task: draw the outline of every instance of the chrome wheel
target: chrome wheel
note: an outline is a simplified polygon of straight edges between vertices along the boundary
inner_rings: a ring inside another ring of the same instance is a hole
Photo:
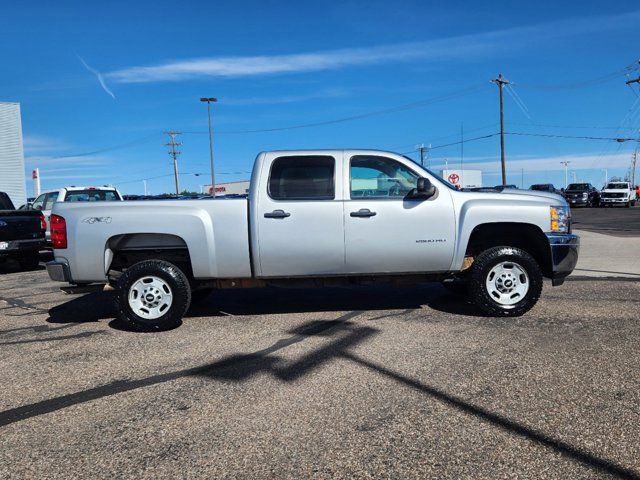
[[[517,263],[505,261],[494,266],[489,272],[486,278],[485,284],[487,291],[492,299],[499,304],[505,307],[510,307],[524,299],[529,290],[530,283],[528,275],[524,268]]]
[[[128,303],[133,312],[143,318],[152,320],[160,317],[168,312],[173,302],[173,296],[170,286],[162,279],[155,276],[146,276],[139,279],[130,287],[128,295]]]

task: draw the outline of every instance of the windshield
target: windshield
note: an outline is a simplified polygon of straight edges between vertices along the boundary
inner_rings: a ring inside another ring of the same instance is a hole
[[[588,184],[569,184],[567,188],[567,190],[579,190],[577,191],[584,190],[588,190],[589,186]]]
[[[627,189],[629,188],[628,184],[624,183],[609,183],[608,185],[607,183],[606,189]]]
[[[115,190],[92,190],[89,189],[85,190],[68,191],[64,200],[66,202],[83,202],[106,201],[119,201],[120,198]]]

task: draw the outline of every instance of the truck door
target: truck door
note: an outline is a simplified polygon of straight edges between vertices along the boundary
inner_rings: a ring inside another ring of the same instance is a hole
[[[407,194],[416,186],[418,177],[427,175],[413,166],[411,161],[376,155],[351,155],[345,151],[345,207],[344,212],[346,259],[346,272],[354,274],[449,271],[452,262],[455,244],[455,218],[452,198],[448,188],[438,183],[436,195],[428,199],[408,199]]]
[[[275,153],[266,154],[261,169],[257,199],[252,216],[255,229],[251,245],[259,251],[259,268],[256,273],[263,277],[322,276],[344,273],[345,263],[342,190],[342,152],[328,153],[324,152],[317,154],[279,156]]]

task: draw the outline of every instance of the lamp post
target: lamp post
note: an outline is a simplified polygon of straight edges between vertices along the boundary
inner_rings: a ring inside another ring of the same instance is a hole
[[[217,98],[211,97],[203,97],[199,99],[202,102],[206,102],[207,104],[208,119],[209,135],[210,157],[211,179],[211,184],[212,194],[215,199],[215,182],[214,165],[213,142],[212,128],[211,111],[211,102],[217,102]]]

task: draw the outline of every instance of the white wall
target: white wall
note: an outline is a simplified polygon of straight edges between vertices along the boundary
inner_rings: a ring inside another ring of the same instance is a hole
[[[4,103],[0,102],[0,191],[4,191],[8,194],[15,206],[17,208],[26,202],[25,172],[20,107],[19,103]]]

